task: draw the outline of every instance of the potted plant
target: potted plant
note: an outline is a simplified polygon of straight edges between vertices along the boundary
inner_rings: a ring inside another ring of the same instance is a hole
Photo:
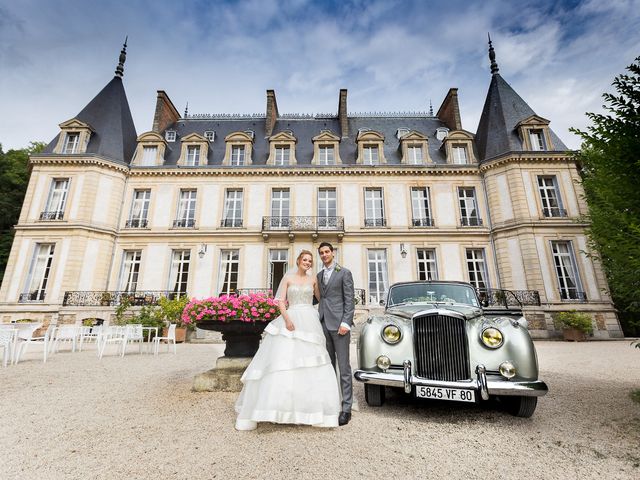
[[[225,357],[249,357],[255,354],[259,346],[261,335],[268,323],[279,315],[279,309],[276,300],[262,292],[246,295],[225,295],[200,300],[194,299],[187,303],[182,314],[182,321],[187,324],[195,324],[201,329],[218,331],[223,333],[222,339],[226,342]]]
[[[175,323],[177,324],[176,331],[176,343],[185,342],[187,329],[195,329],[195,324],[192,322],[185,322],[182,315],[185,308],[189,301],[187,296],[183,295],[172,299],[163,296],[158,299],[157,306],[157,314],[160,320],[166,324]],[[166,337],[168,334],[168,326],[164,326],[162,335]]]
[[[557,329],[561,329],[563,333],[563,338],[568,341],[582,341],[586,340],[586,335],[591,335],[593,332],[593,328],[591,316],[585,313],[581,313],[574,310],[569,311],[559,312],[554,315],[554,324]]]

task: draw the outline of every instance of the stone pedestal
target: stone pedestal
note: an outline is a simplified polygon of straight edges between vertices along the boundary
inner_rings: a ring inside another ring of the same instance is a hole
[[[215,368],[195,376],[192,390],[198,392],[210,391],[211,392],[239,392],[243,389],[240,379],[244,371],[251,361],[252,357],[228,357],[222,356],[217,359]]]

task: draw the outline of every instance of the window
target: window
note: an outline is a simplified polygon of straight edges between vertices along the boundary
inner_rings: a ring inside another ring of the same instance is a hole
[[[556,176],[538,176],[538,185],[541,199],[542,209],[544,217],[563,217],[567,216],[566,210],[562,209],[562,204]]]
[[[273,249],[269,251],[269,279],[268,288],[275,294],[279,286],[282,279],[286,273],[288,268],[288,251],[285,249]]]
[[[225,294],[230,294],[236,292],[238,288],[239,255],[239,250],[233,249],[235,250],[221,250],[221,254],[219,276],[218,282],[220,295]]]
[[[39,301],[44,301],[55,248],[55,244],[36,244],[29,271],[28,279],[26,285],[25,291],[20,297],[20,302]]]
[[[74,154],[78,152],[80,133],[78,132],[67,132],[63,152],[65,154]]]
[[[289,165],[290,161],[290,146],[275,146],[275,154],[274,165],[284,166]]]
[[[232,147],[231,166],[241,166],[245,164],[245,145],[234,145]]]
[[[384,218],[383,197],[383,192],[381,188],[365,188],[365,227],[374,227],[385,226],[386,222]]]
[[[320,188],[318,191],[318,228],[337,228],[337,197],[335,188]]]
[[[147,221],[151,190],[134,190],[132,203],[129,218],[126,224],[126,228],[146,228],[148,224],[148,219]]]
[[[174,221],[174,227],[183,228],[190,228],[195,226],[195,216],[196,200],[197,190],[180,190],[180,194],[176,218]]]
[[[420,227],[429,226],[433,226],[433,220],[430,214],[429,189],[426,187],[412,187],[411,190],[412,214],[413,214],[412,225]]]
[[[140,164],[142,166],[152,166],[156,164],[156,160],[157,156],[158,148],[157,146],[144,146],[143,151],[142,160]]]
[[[272,189],[271,206],[271,219],[270,226],[273,228],[288,228],[290,225],[290,194],[289,189]]]
[[[482,221],[479,216],[475,194],[475,187],[459,187],[458,189],[461,221],[461,226],[478,226],[482,225]]]
[[[453,164],[468,164],[466,146],[462,145],[452,145]]]
[[[482,292],[486,291],[489,286],[484,253],[484,249],[466,249],[466,256],[469,281],[475,288]]]
[[[190,257],[190,250],[173,250],[169,279],[169,285],[168,290],[181,295],[186,295],[187,291]]]
[[[410,130],[407,128],[398,128],[396,133],[396,137],[399,139],[408,134]]]
[[[570,241],[552,241],[551,246],[558,283],[560,296],[561,300],[575,300],[586,301],[586,296],[582,289],[572,245]]]
[[[215,132],[213,131],[205,131],[204,134],[204,136],[208,141],[213,142],[215,139]]]
[[[367,165],[379,165],[379,150],[377,145],[363,145],[363,151],[364,159],[363,163]]]
[[[448,137],[449,129],[445,127],[440,127],[436,129],[436,138],[441,141]]]
[[[120,276],[119,290],[127,292],[135,292],[137,288],[141,259],[141,250],[136,250],[126,251],[123,252],[123,259]]]
[[[369,303],[374,304],[379,304],[384,301],[388,288],[387,260],[386,251],[385,249],[368,249],[367,253],[368,263],[368,275],[369,297]]]
[[[421,146],[417,145],[411,145],[407,147],[407,163],[409,164],[416,165],[423,164],[423,151]]]
[[[334,147],[330,145],[320,145],[318,150],[319,156],[318,165],[335,165],[335,160]]]
[[[165,133],[165,137],[166,141],[170,142],[174,142],[176,139],[176,132],[171,130],[167,130]]]
[[[418,279],[425,281],[438,280],[435,249],[417,249],[417,261]]]
[[[227,189],[225,195],[225,202],[223,219],[221,226],[224,227],[242,227],[243,223],[242,217],[243,205],[243,189]]]
[[[187,146],[187,152],[186,165],[191,166],[198,166],[200,161],[200,146],[192,146]]]
[[[538,129],[533,130],[529,130],[529,138],[531,146],[531,151],[541,151],[546,150],[545,145],[543,131]]]
[[[41,212],[40,219],[43,220],[62,220],[64,215],[65,206],[69,187],[69,179],[66,178],[62,179],[53,179],[50,188],[45,210]]]

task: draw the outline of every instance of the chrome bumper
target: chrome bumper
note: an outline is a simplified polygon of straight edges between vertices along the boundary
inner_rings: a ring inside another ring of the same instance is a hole
[[[489,395],[518,396],[544,396],[549,391],[544,381],[526,381],[520,382],[516,381],[488,379],[484,365],[478,365],[476,369],[477,379],[473,380],[452,382],[432,380],[414,376],[411,370],[411,362],[405,360],[402,373],[375,372],[360,370],[354,372],[355,379],[361,382],[387,386],[403,388],[406,393],[410,393],[413,385],[436,387],[466,389],[472,389],[479,392],[483,400],[488,400]]]

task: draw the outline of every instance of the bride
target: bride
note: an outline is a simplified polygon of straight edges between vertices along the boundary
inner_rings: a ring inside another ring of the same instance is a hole
[[[242,376],[243,389],[235,405],[237,416],[235,428],[239,430],[254,430],[258,422],[267,422],[311,425],[321,427],[337,427],[340,403],[337,379],[325,346],[325,339],[316,309],[312,305],[313,295],[320,296],[316,276],[312,274],[313,258],[311,251],[302,250],[296,261],[298,267],[284,277],[276,294],[281,315],[267,326],[265,336],[258,351]]]

